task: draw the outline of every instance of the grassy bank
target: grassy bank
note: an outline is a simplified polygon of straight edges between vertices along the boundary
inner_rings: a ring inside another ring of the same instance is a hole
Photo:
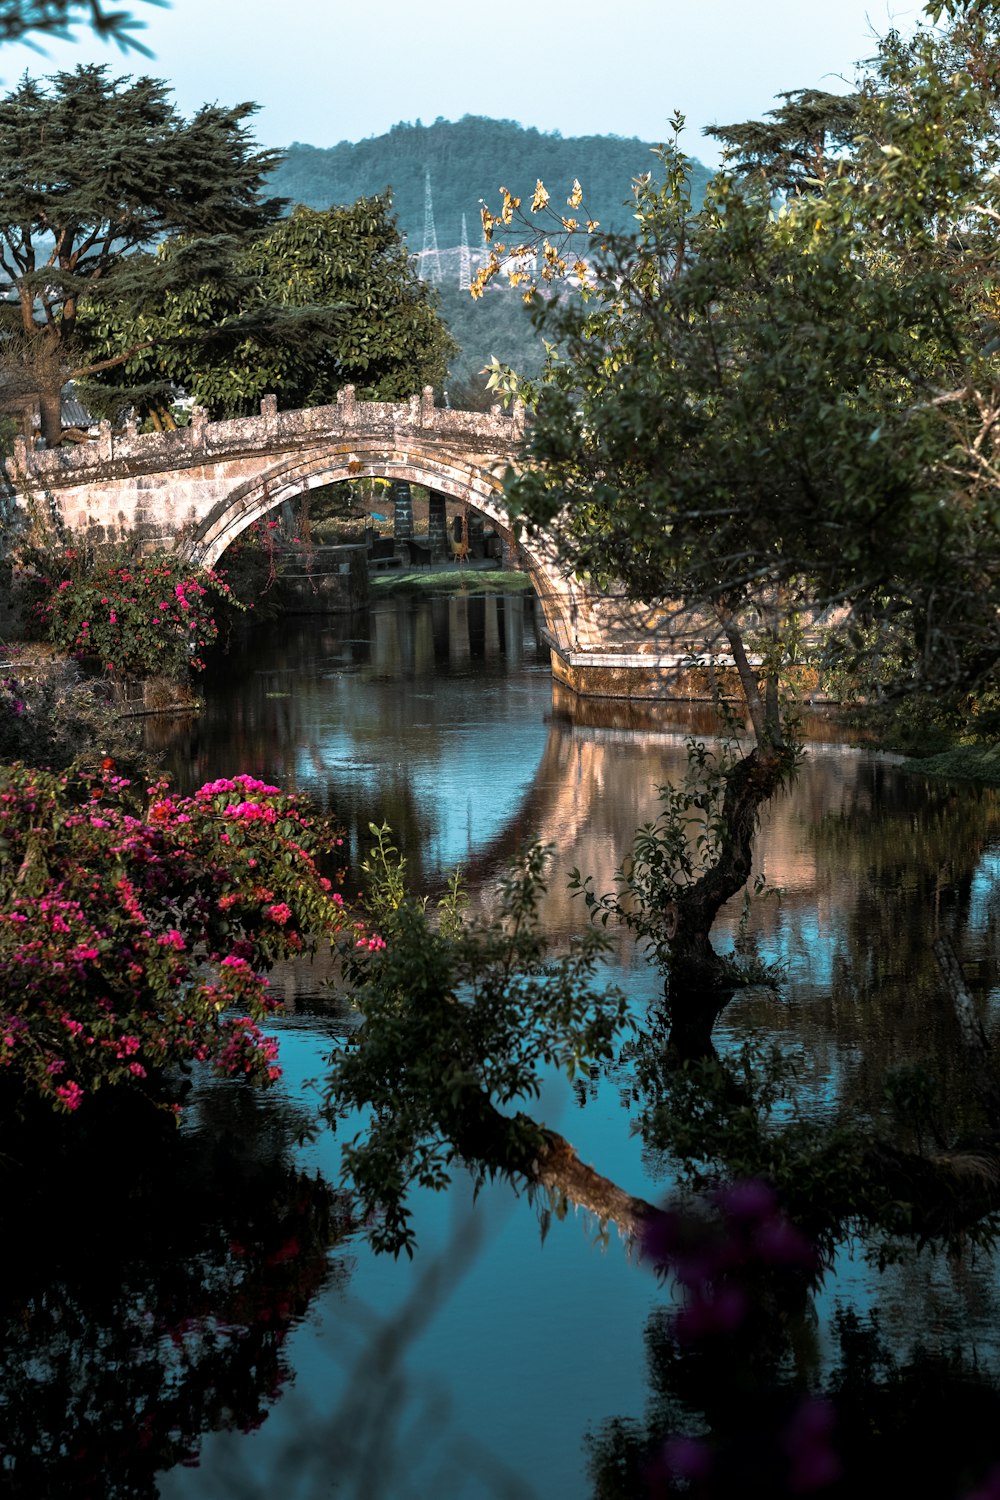
[[[1000,785],[1000,744],[974,744],[956,746],[932,756],[910,759],[904,763],[904,769],[917,773],[955,780],[971,781],[991,785]]]
[[[381,574],[370,578],[370,591],[373,598],[387,595],[414,594],[491,593],[525,591],[532,588],[529,574],[496,569],[480,570],[466,568],[440,571],[428,570]]]

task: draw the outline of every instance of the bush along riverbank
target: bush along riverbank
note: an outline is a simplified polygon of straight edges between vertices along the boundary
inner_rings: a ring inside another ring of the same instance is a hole
[[[259,1029],[274,1007],[265,972],[274,962],[332,942],[345,924],[343,901],[317,863],[337,847],[334,832],[296,797],[246,775],[207,784],[190,797],[176,797],[165,782],[136,788],[107,760],[98,772],[58,774],[18,764],[0,765],[0,1114],[17,1116],[27,1102],[74,1114],[98,1091],[116,1089],[140,1094],[159,1107],[177,1109],[177,1083],[195,1062],[210,1062],[218,1072],[265,1084],[277,1077],[276,1044]]]
[[[986,785],[1000,786],[1000,743],[957,745],[932,756],[909,759],[903,767],[909,772],[948,779],[975,782]]]
[[[67,692],[101,740],[109,737],[96,723],[111,712],[128,715],[197,709],[200,703],[192,688],[192,677],[204,669],[208,652],[227,643],[254,608],[253,587],[258,569],[240,563],[236,570],[236,588],[225,573],[191,567],[180,554],[163,550],[137,556],[120,547],[98,548],[69,545],[54,549],[26,548],[9,564],[4,629],[10,643],[1,650],[0,677],[15,714],[34,716],[43,738],[50,738],[54,721],[65,717]],[[3,742],[25,737],[0,730],[0,753],[18,755],[22,751]],[[43,713],[38,713],[39,682],[50,682]],[[66,764],[63,756],[48,764]]]

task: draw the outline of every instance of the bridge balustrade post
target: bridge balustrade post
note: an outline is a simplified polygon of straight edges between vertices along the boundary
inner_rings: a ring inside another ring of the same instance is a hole
[[[414,394],[408,398],[408,417],[409,425],[413,427],[417,427],[421,425],[421,398]]]
[[[104,419],[99,422],[99,431],[97,448],[99,459],[110,462],[113,457],[113,449],[112,426],[110,420]]]
[[[434,426],[434,394],[432,386],[425,386],[422,390],[420,400],[420,426],[425,427]]]
[[[191,443],[193,447],[200,448],[204,446],[205,440],[205,430],[207,425],[208,417],[206,409],[200,406],[193,406],[191,412],[191,421],[189,430],[191,435]]]
[[[269,439],[278,437],[278,417],[277,396],[273,394],[268,394],[261,399],[260,408],[261,417],[263,421],[265,432]]]
[[[353,425],[356,419],[356,403],[355,388],[352,384],[338,389],[336,400],[340,411],[341,418],[345,425]]]

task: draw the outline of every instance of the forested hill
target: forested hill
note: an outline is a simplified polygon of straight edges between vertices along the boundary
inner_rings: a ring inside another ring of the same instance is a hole
[[[277,194],[318,209],[391,188],[397,218],[413,252],[423,247],[426,172],[430,171],[437,242],[441,249],[461,245],[461,215],[466,214],[470,247],[474,249],[482,242],[478,210],[480,198],[496,208],[501,184],[528,199],[538,177],[544,181],[556,206],[567,196],[576,177],[584,186],[586,210],[607,229],[631,228],[630,179],[652,168],[651,143],[614,136],[568,137],[526,129],[513,122],[467,116],[455,124],[440,119],[431,125],[400,123],[382,136],[323,149],[295,142],[271,177],[271,187]],[[694,161],[693,180],[698,198],[710,172]]]

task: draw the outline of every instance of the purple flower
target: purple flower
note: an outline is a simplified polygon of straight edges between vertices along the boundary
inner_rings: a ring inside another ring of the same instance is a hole
[[[712,1467],[712,1453],[707,1443],[702,1440],[684,1435],[679,1435],[666,1439],[660,1454],[660,1466],[669,1478],[680,1478],[696,1483],[707,1479]]]
[[[1000,1464],[991,1471],[983,1485],[965,1497],[965,1500],[1000,1500]]]
[[[807,1269],[814,1269],[816,1265],[816,1252],[808,1238],[784,1217],[776,1217],[758,1228],[754,1236],[753,1243],[758,1256],[764,1263],[782,1266],[801,1266]]]
[[[832,1404],[825,1397],[807,1397],[800,1404],[782,1435],[783,1446],[789,1459],[788,1489],[793,1493],[804,1494],[827,1488],[841,1476],[841,1464],[832,1442],[835,1416]]]
[[[769,1184],[759,1179],[749,1179],[732,1183],[716,1190],[711,1196],[712,1200],[727,1218],[734,1220],[761,1220],[774,1216],[779,1209],[774,1191]]]

